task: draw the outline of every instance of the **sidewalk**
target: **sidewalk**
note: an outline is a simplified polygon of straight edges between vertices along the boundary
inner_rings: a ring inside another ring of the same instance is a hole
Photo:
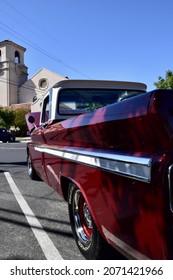
[[[16,137],[16,142],[26,143],[31,141],[31,137]]]

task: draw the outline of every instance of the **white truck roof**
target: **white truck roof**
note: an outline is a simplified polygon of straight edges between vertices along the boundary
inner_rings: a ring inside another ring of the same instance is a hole
[[[146,91],[147,89],[147,88],[146,84],[137,82],[119,81],[100,80],[64,80],[60,81],[53,86],[53,88],[60,88],[58,87],[67,88],[71,88],[69,87],[76,88],[103,88],[116,89],[133,90]]]

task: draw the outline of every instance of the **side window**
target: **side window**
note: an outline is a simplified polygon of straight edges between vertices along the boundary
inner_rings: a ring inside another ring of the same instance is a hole
[[[43,106],[42,121],[42,123],[44,123],[48,121],[49,120],[50,112],[49,100],[49,96],[47,96],[44,101]]]

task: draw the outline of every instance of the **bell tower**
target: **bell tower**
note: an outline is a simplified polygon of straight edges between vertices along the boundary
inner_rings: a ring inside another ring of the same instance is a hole
[[[19,88],[22,84],[26,82],[28,78],[28,72],[27,74],[28,69],[24,64],[24,54],[26,50],[25,48],[11,41],[7,40],[0,42],[0,106],[8,106],[12,104],[16,104],[20,102],[18,97],[19,93]]]

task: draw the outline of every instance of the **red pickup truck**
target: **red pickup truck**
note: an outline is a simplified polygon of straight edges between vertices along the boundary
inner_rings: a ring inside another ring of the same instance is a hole
[[[46,94],[43,101],[41,114],[32,113],[27,115],[26,119],[30,129],[32,140],[27,146],[28,171],[31,178],[35,180],[39,177],[61,194],[68,203],[70,221],[73,233],[77,246],[86,259],[110,259],[113,253],[114,258],[119,258],[118,252],[130,259],[173,259],[173,125],[173,90],[156,90],[146,93],[146,85],[139,83],[100,81],[88,81],[66,80],[58,83]]]

